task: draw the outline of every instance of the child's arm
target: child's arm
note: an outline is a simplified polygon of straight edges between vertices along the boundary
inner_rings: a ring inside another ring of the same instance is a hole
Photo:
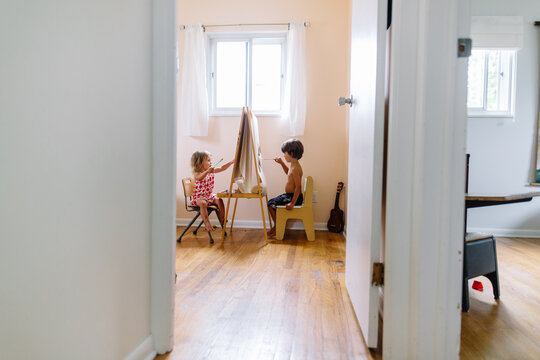
[[[218,168],[215,168],[214,172],[217,173],[224,171],[228,168],[234,163],[234,159],[229,162],[225,164]]]
[[[301,190],[301,178],[299,172],[293,170],[293,174],[292,174],[295,187],[294,190],[293,198],[292,198],[291,202],[286,205],[286,210],[289,210],[293,209],[300,194]]]
[[[194,175],[194,179],[197,181],[201,181],[210,173],[214,172],[214,168],[210,167],[210,168],[202,172],[195,172]]]
[[[287,166],[280,157],[276,157],[275,159],[274,157],[274,161],[280,164],[282,167],[285,173],[288,174],[289,170],[289,168]]]

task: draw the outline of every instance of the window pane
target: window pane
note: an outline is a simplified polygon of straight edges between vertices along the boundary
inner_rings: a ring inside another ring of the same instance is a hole
[[[470,108],[483,108],[483,104],[484,84],[485,80],[484,76],[485,60],[485,52],[482,50],[473,50],[468,65],[468,97],[467,106]]]
[[[511,72],[513,61],[513,51],[500,51],[500,63],[499,86],[499,97],[498,110],[507,112],[511,110],[510,107],[510,99],[512,88],[512,72]]]
[[[488,51],[487,54],[488,61],[487,62],[487,103],[487,111],[497,111],[499,102],[499,88],[500,66],[500,51]]]
[[[281,93],[281,76],[282,72],[281,65],[281,44],[254,44],[252,52],[252,104],[253,110],[276,111],[280,111]]]
[[[238,42],[229,41],[225,42],[217,42],[216,47],[216,107],[221,108],[237,108],[245,106],[246,102],[246,51],[247,43],[243,41]]]

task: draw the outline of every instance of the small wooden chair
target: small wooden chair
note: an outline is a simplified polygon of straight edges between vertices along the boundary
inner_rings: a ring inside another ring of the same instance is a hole
[[[183,188],[185,200],[185,205],[186,211],[191,212],[197,212],[196,214],[184,230],[180,236],[176,241],[180,243],[182,238],[187,231],[197,219],[200,215],[200,207],[191,205],[192,196],[193,192],[193,179],[188,177],[189,178],[183,178],[182,181]],[[207,205],[208,217],[214,211],[219,221],[219,211],[217,205]],[[198,230],[204,222],[201,218],[201,222],[193,232],[196,236]],[[208,232],[210,240],[210,244],[215,243],[210,232]]]
[[[313,180],[311,176],[307,176],[304,181],[303,194],[303,204],[299,206],[294,206],[294,208],[286,211],[285,206],[277,206],[276,213],[276,238],[281,241],[284,237],[286,224],[288,219],[301,219],[303,223],[308,240],[311,241],[315,241],[314,222],[312,205],[313,191]]]

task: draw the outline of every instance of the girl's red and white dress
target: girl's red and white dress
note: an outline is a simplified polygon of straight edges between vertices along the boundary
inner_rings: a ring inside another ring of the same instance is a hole
[[[212,193],[214,186],[214,173],[209,173],[204,179],[200,181],[195,180],[194,183],[191,205],[196,206],[197,200],[201,199],[205,200],[209,203],[216,199],[217,199],[217,194]]]

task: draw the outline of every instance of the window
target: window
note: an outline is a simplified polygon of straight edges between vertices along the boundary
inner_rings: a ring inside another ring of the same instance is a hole
[[[271,33],[247,33],[225,34],[209,33],[208,80],[210,115],[238,115],[244,105],[258,114],[268,115],[280,113],[284,83],[286,32],[273,32]]]
[[[515,58],[516,50],[507,50],[473,49],[471,57],[469,58],[468,79],[468,96],[467,103],[469,116],[488,117],[513,117],[514,107]]]

